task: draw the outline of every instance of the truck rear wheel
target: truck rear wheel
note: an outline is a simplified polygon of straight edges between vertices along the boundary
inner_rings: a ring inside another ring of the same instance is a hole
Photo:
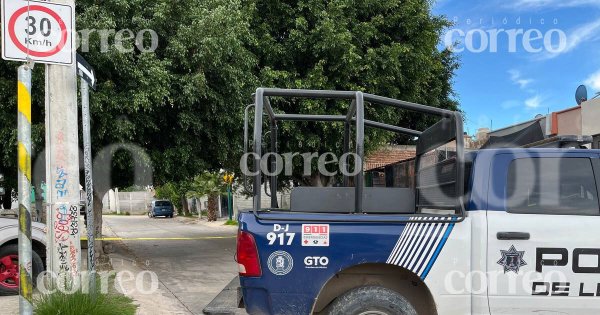
[[[347,292],[332,302],[330,306],[326,309],[325,314],[332,315],[417,315],[416,310],[408,300],[394,291],[389,289],[377,286],[363,286]]]

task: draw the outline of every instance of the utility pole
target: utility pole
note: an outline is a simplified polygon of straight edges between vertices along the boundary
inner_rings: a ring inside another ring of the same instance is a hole
[[[87,220],[86,224],[88,243],[88,256],[89,287],[93,298],[95,298],[96,279],[95,252],[95,236],[96,228],[94,220],[93,197],[92,155],[91,150],[91,134],[90,129],[91,122],[89,104],[90,87],[94,89],[96,80],[94,72],[91,66],[81,55],[77,54],[76,59],[78,75],[81,77],[80,84],[81,103],[82,105],[82,126],[84,157],[84,171],[85,181],[86,203],[86,214]]]
[[[18,174],[19,222],[18,244],[19,264],[19,307],[21,315],[31,315],[33,310],[32,303],[32,250],[31,227],[31,127],[31,69],[30,65],[21,65],[18,70]]]
[[[88,243],[88,261],[89,283],[90,292],[95,295],[96,281],[95,252],[95,228],[93,206],[93,187],[92,168],[91,145],[90,122],[89,99],[89,87],[87,81],[82,77],[80,84],[81,89],[82,109],[83,138],[84,148],[84,168],[85,180],[87,225],[86,223]]]
[[[66,280],[65,286],[80,286],[81,252],[79,218],[79,202],[80,197],[78,127],[77,83],[76,65],[46,65],[46,170],[48,207],[47,212],[48,229],[47,264],[48,270],[53,272],[57,276],[56,280]],[[55,3],[68,4],[74,6],[74,0],[56,0]],[[72,54],[75,61],[75,52],[73,48]],[[73,33],[76,28],[73,24]]]

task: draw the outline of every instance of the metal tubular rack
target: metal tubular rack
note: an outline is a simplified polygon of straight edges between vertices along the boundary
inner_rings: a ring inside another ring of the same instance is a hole
[[[344,154],[349,153],[350,147],[351,126],[354,125],[356,134],[355,143],[355,154],[364,162],[364,155],[365,126],[420,138],[417,145],[417,166],[420,157],[434,148],[452,141],[456,142],[456,177],[455,181],[456,207],[459,215],[452,218],[456,223],[465,219],[464,201],[463,203],[465,174],[463,124],[462,115],[458,112],[438,108],[365,93],[357,91],[305,90],[293,89],[258,88],[254,96],[254,104],[248,105],[245,111],[244,150],[248,154],[249,133],[248,129],[249,111],[254,106],[254,127],[252,143],[253,165],[256,175],[253,176],[253,211],[256,215],[264,211],[278,210],[276,193],[271,193],[271,208],[261,208],[261,179],[260,168],[262,153],[263,116],[268,116],[271,136],[271,152],[277,153],[278,121],[288,121],[343,122],[345,127],[344,138]],[[440,121],[430,128],[424,131],[419,131],[365,119],[365,103],[384,105],[441,117]],[[270,97],[347,100],[351,101],[347,115],[276,114],[270,102]],[[355,189],[354,214],[363,214],[364,169],[361,161],[359,173],[354,177]],[[270,176],[271,192],[277,192],[277,176]],[[343,186],[349,186],[349,178],[344,175]],[[276,169],[276,159],[272,159],[271,164],[272,169]],[[377,222],[378,215],[373,215],[374,219],[369,222]],[[379,222],[390,222],[386,218]],[[426,219],[418,222],[428,222]],[[416,214],[411,217],[420,216]]]

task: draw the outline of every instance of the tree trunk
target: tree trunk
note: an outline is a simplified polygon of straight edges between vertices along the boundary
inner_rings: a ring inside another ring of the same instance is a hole
[[[188,201],[185,195],[184,194],[181,198],[182,208],[185,216],[189,216],[190,214],[189,208]]]
[[[209,195],[208,198],[208,209],[207,213],[208,221],[210,222],[217,221],[218,202],[219,196],[217,195]]]
[[[97,239],[101,238],[103,236],[102,232],[102,228],[103,224],[102,219],[103,204],[102,197],[104,196],[98,196],[98,194],[94,194],[93,205],[93,213],[95,229],[94,230],[94,234]],[[96,255],[96,259],[97,263],[103,259],[105,254],[103,247],[103,242],[101,241],[94,242],[94,247]]]

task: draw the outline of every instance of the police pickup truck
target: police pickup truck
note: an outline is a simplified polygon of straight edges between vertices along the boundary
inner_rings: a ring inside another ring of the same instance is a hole
[[[600,150],[542,148],[494,149],[464,152],[462,118],[459,113],[358,92],[258,89],[255,95],[255,116],[254,139],[262,139],[263,110],[270,119],[271,133],[276,133],[278,121],[295,120],[342,122],[346,127],[344,150],[349,153],[349,132],[355,131],[354,149],[357,155],[363,157],[364,125],[418,137],[412,187],[366,187],[362,171],[351,178],[344,177],[339,188],[296,187],[291,191],[290,209],[281,209],[275,196],[268,207],[261,205],[262,184],[267,181],[258,174],[253,179],[254,209],[240,213],[237,247],[237,261],[239,265],[239,298],[230,301],[250,314],[424,314],[600,314]],[[349,100],[349,114],[341,116],[277,114],[268,100],[273,97],[286,97]],[[365,105],[380,104],[437,116],[439,120],[427,130],[417,131],[364,119]],[[261,157],[262,141],[253,140],[252,151]],[[277,190],[277,178],[270,178],[271,193]],[[218,298],[204,310],[209,314],[216,303],[224,303]],[[259,158],[254,158],[254,168],[259,169]],[[273,140],[272,153],[278,148]]]

